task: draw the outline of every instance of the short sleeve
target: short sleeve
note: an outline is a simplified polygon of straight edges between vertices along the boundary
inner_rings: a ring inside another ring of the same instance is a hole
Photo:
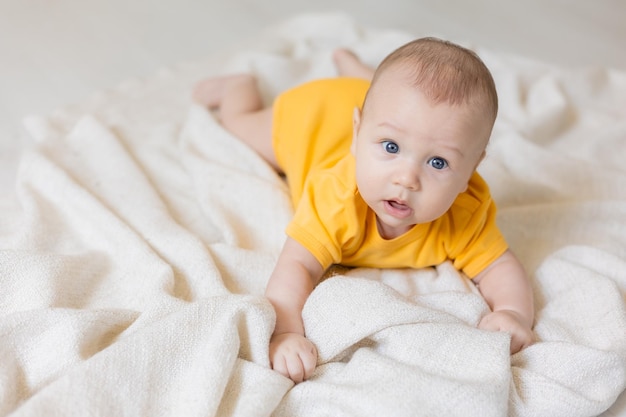
[[[463,271],[468,277],[473,278],[498,258],[508,249],[508,245],[496,222],[497,209],[486,184],[476,173],[473,178],[468,192],[460,196],[450,210],[451,220],[449,233],[455,237],[450,240],[449,251],[450,257],[453,261],[456,268]]]
[[[356,186],[354,182],[344,180],[354,176],[346,175],[353,167],[351,163],[351,156],[348,156],[333,168],[312,173],[306,181],[302,195],[296,207],[294,217],[287,227],[287,235],[294,239],[311,252],[324,268],[336,263],[341,263],[343,250],[346,245],[354,244],[360,231],[360,226],[364,221],[365,212],[355,204]]]

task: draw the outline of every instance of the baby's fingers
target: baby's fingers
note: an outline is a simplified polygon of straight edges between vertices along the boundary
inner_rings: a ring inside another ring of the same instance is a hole
[[[317,355],[313,358],[308,354],[306,352],[299,354],[295,352],[291,352],[287,354],[277,354],[273,359],[272,364],[272,368],[284,376],[298,383],[310,377],[315,368]]]
[[[518,319],[518,315],[505,310],[489,313],[480,321],[478,327],[483,330],[498,331],[509,333],[511,337],[510,349],[510,353],[513,354],[531,345],[534,341],[534,336],[531,329],[523,324]]]
[[[304,374],[303,378],[306,379],[310,378],[314,371],[316,367],[317,363],[317,351],[314,345],[311,343],[311,349],[307,351],[300,352],[300,358],[303,368]]]
[[[503,331],[503,325],[499,317],[495,313],[490,313],[481,319],[477,327],[482,330],[493,331],[497,332],[499,331]]]
[[[303,363],[299,355],[295,354],[291,354],[293,355],[286,356],[285,359],[289,379],[292,379],[295,383],[299,383],[303,381],[305,377],[305,371]]]
[[[289,373],[289,369],[287,365],[286,357],[284,355],[280,354],[275,354],[277,355],[274,355],[271,361],[271,365],[273,370],[288,378],[291,378]]]
[[[285,357],[285,361],[288,371],[288,375],[295,383],[299,383],[309,378],[314,372],[317,362],[317,353],[315,348],[312,344],[310,350],[304,350]]]
[[[285,333],[273,336],[269,346],[270,363],[273,369],[297,383],[301,382],[311,376],[316,366],[317,360],[317,351],[314,344],[301,335],[293,333]]]
[[[535,339],[533,334],[531,330],[523,327],[514,329],[516,330],[511,333],[511,338],[510,353],[513,354],[518,352],[526,348],[534,343]]]

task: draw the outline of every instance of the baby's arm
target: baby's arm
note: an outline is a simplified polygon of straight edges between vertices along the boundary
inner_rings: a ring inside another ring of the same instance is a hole
[[[507,332],[511,334],[511,353],[517,352],[533,343],[534,339],[532,329],[534,318],[534,310],[532,288],[522,265],[512,252],[507,251],[477,276],[473,279],[492,311],[481,320],[478,327],[487,330]]]
[[[274,332],[270,341],[269,353],[272,368],[297,383],[302,381],[310,376],[315,368],[317,360],[317,351],[314,344],[304,337],[304,328],[301,315],[305,302],[324,272],[323,268],[314,256],[295,240],[288,237],[277,263],[268,283],[265,294],[274,307],[276,314],[276,323]]]

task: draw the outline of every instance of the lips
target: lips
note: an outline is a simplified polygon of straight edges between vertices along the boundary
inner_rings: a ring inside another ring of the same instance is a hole
[[[413,210],[403,201],[399,200],[385,200],[384,203],[385,211],[390,215],[397,218],[403,219],[408,217],[412,215]]]

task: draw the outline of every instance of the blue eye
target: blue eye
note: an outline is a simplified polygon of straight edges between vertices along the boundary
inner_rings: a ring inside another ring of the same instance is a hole
[[[382,143],[383,147],[386,152],[394,154],[399,152],[399,147],[395,142],[389,141],[383,141]]]
[[[438,170],[441,170],[447,167],[448,165],[447,161],[439,157],[434,157],[428,161],[429,165]]]

